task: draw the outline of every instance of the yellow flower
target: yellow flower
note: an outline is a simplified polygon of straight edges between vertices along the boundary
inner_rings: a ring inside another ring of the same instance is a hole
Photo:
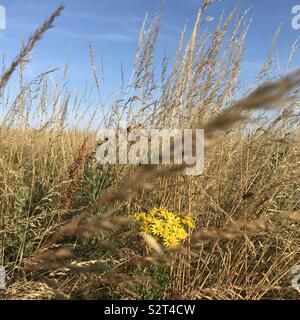
[[[188,236],[187,232],[182,228],[181,228],[179,229],[178,230],[176,234],[177,236],[180,240],[185,240]]]
[[[169,219],[172,215],[173,214],[165,210],[161,210],[161,216],[166,219]]]
[[[146,213],[142,212],[134,214],[134,220],[139,221],[145,219],[146,215]]]
[[[195,225],[191,217],[186,215],[184,216],[182,216],[181,221],[181,222],[189,227],[189,228],[194,229],[195,227]]]
[[[155,208],[146,212],[142,212],[134,214],[133,215],[134,220],[138,221],[141,225],[140,230],[149,234],[155,237],[159,242],[163,244],[167,247],[175,247],[179,245],[180,241],[185,240],[188,236],[187,230],[195,227],[193,220],[190,216],[185,215],[181,214],[179,215],[162,208],[161,209]]]
[[[178,246],[179,242],[179,239],[174,236],[170,236],[164,239],[164,244],[166,247],[170,247],[173,248],[177,246]]]
[[[157,223],[153,224],[150,228],[150,229],[153,235],[159,235],[159,236],[163,235],[164,231],[164,227],[159,223]]]
[[[159,213],[159,209],[155,208],[149,211],[149,215],[152,217],[155,217],[157,213],[158,214]]]
[[[175,216],[176,215],[173,215],[168,218],[168,223],[175,226],[180,225],[180,218]]]

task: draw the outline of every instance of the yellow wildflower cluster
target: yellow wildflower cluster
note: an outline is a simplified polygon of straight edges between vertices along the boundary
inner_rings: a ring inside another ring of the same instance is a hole
[[[167,210],[155,208],[147,212],[141,212],[134,214],[134,220],[140,222],[141,226],[141,231],[150,234],[165,246],[174,248],[179,245],[180,241],[185,240],[188,236],[187,230],[195,228],[193,220],[190,216],[182,214],[176,214]]]

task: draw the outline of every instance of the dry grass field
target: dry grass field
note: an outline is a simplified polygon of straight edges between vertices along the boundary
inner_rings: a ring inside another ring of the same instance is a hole
[[[211,1],[206,0],[200,8],[192,34],[183,33],[174,62],[170,64],[166,56],[163,66],[156,66],[153,57],[161,16],[155,16],[147,29],[144,25],[138,40],[136,59],[130,85],[123,88],[114,103],[107,108],[82,110],[81,105],[86,93],[74,97],[65,87],[67,72],[63,73],[61,82],[54,83],[50,77],[54,70],[48,70],[28,83],[22,82],[22,73],[30,61],[32,49],[57,19],[63,19],[63,8],[59,8],[31,37],[11,64],[3,67],[0,83],[2,105],[5,112],[0,125],[0,265],[5,266],[7,274],[7,287],[0,291],[0,299],[292,299],[299,299],[299,292],[292,287],[292,267],[300,263],[300,164],[299,127],[300,71],[278,72],[274,50],[277,34],[274,38],[263,67],[250,88],[242,89],[239,76],[249,24],[248,14],[241,15],[237,9],[227,17],[221,17],[214,33],[204,31],[205,20],[203,16]],[[130,124],[140,124],[145,128],[203,128],[205,132],[205,170],[201,176],[188,176],[183,173],[184,165],[98,165],[94,158],[96,147],[96,127],[98,119],[103,119],[102,127],[117,128],[124,119]],[[141,224],[133,218],[135,213],[144,212],[146,216],[153,208],[189,217],[193,224],[176,246],[167,246],[152,231],[141,233]],[[13,99],[4,94],[5,88],[13,73],[19,74],[19,91]],[[95,59],[95,52],[90,44],[90,58],[96,86],[101,92]],[[287,59],[288,65],[293,57],[293,51]]]

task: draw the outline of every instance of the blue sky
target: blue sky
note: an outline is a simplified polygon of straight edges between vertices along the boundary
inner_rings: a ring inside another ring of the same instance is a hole
[[[48,32],[34,50],[33,59],[26,72],[27,77],[32,78],[50,67],[63,67],[64,62],[69,58],[70,64],[70,82],[73,87],[80,90],[86,81],[92,81],[92,72],[89,60],[89,42],[93,40],[98,68],[102,63],[104,72],[103,85],[104,96],[114,90],[118,90],[120,83],[120,63],[124,66],[125,74],[129,76],[134,60],[137,36],[146,12],[150,17],[164,7],[164,13],[157,51],[158,56],[165,51],[174,52],[183,27],[187,21],[189,31],[193,25],[202,0],[55,0],[0,0],[0,5],[6,6],[7,28],[0,31],[0,54],[5,53],[7,63],[18,53],[20,43],[26,40],[39,24],[60,4],[65,4],[66,8],[62,16],[57,20],[53,29]],[[246,44],[242,76],[248,79],[252,78],[261,66],[268,50],[273,35],[279,24],[284,24],[277,48],[284,67],[292,45],[300,34],[300,30],[293,30],[291,26],[292,15],[291,10],[293,5],[297,4],[297,0],[224,0],[213,4],[209,10],[208,15],[218,18],[223,10],[228,13],[234,8],[236,4],[240,4],[243,10],[251,7],[250,16],[253,20]],[[296,53],[295,60],[297,66],[300,55]],[[212,21],[211,27],[215,27],[216,21]]]

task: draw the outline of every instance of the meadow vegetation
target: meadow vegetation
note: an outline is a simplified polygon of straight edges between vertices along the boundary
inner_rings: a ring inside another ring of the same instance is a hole
[[[96,106],[89,106],[83,110],[90,88],[85,88],[76,96],[67,86],[68,64],[58,82],[52,80],[59,70],[47,70],[29,82],[23,81],[23,73],[31,58],[32,49],[63,11],[62,6],[31,36],[11,65],[4,66],[0,82],[2,113],[0,128],[0,264],[7,269],[7,288],[0,291],[0,299],[272,299],[299,299],[299,293],[291,287],[292,267],[299,263],[300,243],[300,186],[299,109],[300,71],[290,71],[295,46],[287,60],[287,70],[279,69],[275,48],[279,31],[275,35],[261,71],[249,87],[243,88],[240,73],[250,20],[248,12],[241,13],[238,7],[227,16],[221,16],[214,32],[206,27],[210,0],[205,0],[201,6],[191,35],[183,30],[174,61],[164,57],[162,67],[155,64],[155,50],[162,14],[144,23],[137,44],[136,57],[130,83],[117,92],[115,101],[106,107],[102,101]],[[188,176],[183,173],[184,165],[97,165],[95,158],[97,126],[118,129],[122,121],[133,125],[140,124],[145,128],[205,128],[205,170],[201,176]],[[176,238],[176,246],[166,246],[156,236],[157,232],[141,232],[141,225],[133,215],[155,209],[186,216],[192,227],[184,229]],[[91,71],[95,79],[95,86],[101,98],[101,83],[98,75],[94,49],[90,44]],[[15,97],[8,97],[5,88],[13,73],[19,74],[18,92]]]

